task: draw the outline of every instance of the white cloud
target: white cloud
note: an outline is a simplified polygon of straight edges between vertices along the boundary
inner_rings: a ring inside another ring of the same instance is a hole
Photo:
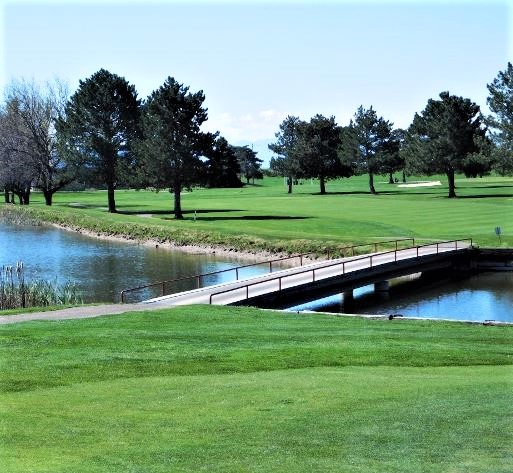
[[[241,115],[236,115],[225,112],[217,114],[210,114],[208,120],[205,124],[205,129],[212,132],[219,131],[229,142],[246,141],[253,142],[259,140],[273,138],[283,120],[288,114],[270,109]]]

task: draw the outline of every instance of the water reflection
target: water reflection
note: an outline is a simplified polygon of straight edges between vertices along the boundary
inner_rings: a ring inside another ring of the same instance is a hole
[[[235,258],[219,257],[213,254],[190,254],[137,244],[97,239],[51,227],[41,226],[27,226],[0,224],[0,265],[24,261],[27,277],[40,278],[61,284],[70,281],[80,286],[85,302],[118,301],[121,290],[160,281],[236,267],[248,262]],[[217,283],[236,279],[234,272],[229,272],[207,278],[207,283]],[[240,278],[267,272],[266,267],[257,267],[241,271]],[[194,288],[195,280],[176,283],[176,290],[184,290]],[[148,297],[159,295],[158,290],[147,292]]]
[[[513,272],[484,272],[459,280],[450,280],[426,283],[418,278],[402,278],[398,280],[392,281],[389,300],[384,302],[375,296],[373,286],[368,286],[354,290],[354,305],[350,313],[383,315],[398,314],[411,317],[424,317],[445,319],[481,321],[491,320],[513,322]],[[340,313],[344,312],[343,296],[339,294],[298,306],[291,307],[290,310],[308,310]]]

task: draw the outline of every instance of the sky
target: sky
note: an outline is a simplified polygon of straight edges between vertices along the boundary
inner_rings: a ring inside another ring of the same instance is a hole
[[[0,19],[2,31],[0,38],[0,91],[13,79],[25,79],[43,83],[56,77],[69,83],[70,91],[101,68],[124,77],[136,87],[140,98],[145,98],[170,76],[194,91],[203,90],[209,114],[204,130],[218,131],[233,144],[254,144],[264,161],[268,159],[267,143],[272,142],[280,124],[287,115],[295,115],[306,121],[316,114],[335,116],[339,125],[347,125],[359,106],[370,107],[397,127],[409,127],[415,113],[423,110],[429,98],[436,98],[443,91],[472,99],[486,112],[487,85],[513,60],[513,0],[423,0],[352,0],[271,0],[233,1],[198,0],[110,1],[84,0],[80,1],[0,0]]]

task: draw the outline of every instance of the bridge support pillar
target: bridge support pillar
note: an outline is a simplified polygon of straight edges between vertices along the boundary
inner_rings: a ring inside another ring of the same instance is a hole
[[[343,308],[344,312],[347,312],[353,310],[354,306],[354,299],[353,290],[347,290],[343,292]]]
[[[390,296],[389,293],[390,286],[389,281],[385,280],[386,281],[380,281],[375,283],[374,286],[374,291],[376,296],[381,300],[388,300]]]

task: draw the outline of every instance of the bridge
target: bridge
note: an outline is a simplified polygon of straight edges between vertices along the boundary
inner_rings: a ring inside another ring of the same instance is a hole
[[[352,299],[352,289],[374,283],[376,291],[387,291],[389,279],[416,273],[436,271],[455,268],[469,268],[473,248],[471,239],[438,242],[380,252],[316,262],[241,280],[204,287],[147,300],[142,302],[156,308],[190,304],[247,305],[268,308],[283,308],[329,295],[344,293],[346,299]]]

